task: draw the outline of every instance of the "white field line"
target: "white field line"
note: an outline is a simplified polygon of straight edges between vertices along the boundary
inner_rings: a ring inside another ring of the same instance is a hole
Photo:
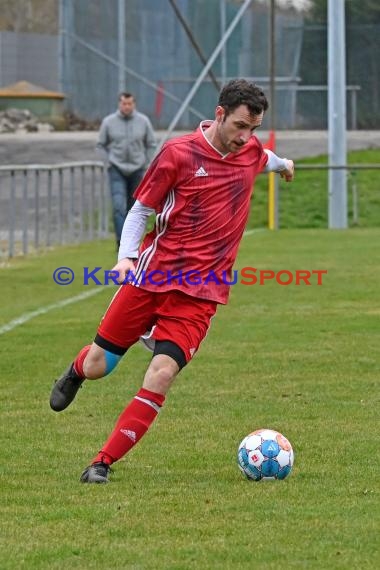
[[[104,289],[101,286],[100,288],[92,289],[77,295],[52,304],[41,307],[33,311],[25,313],[16,318],[4,325],[0,327],[0,335],[4,334],[40,315],[45,314],[51,311],[80,301],[90,297],[98,293]],[[251,229],[244,232],[243,237],[262,231],[266,231],[266,228],[258,228],[256,229]]]
[[[254,234],[260,232],[265,231],[268,229],[266,228],[256,228],[254,229],[246,230],[243,235],[243,237]]]
[[[104,289],[102,287],[98,288],[89,290],[77,295],[52,304],[41,307],[33,311],[25,313],[2,326],[0,326],[0,335],[4,334],[40,315],[45,314],[53,310],[64,307],[70,304],[72,304],[90,297],[93,296]]]

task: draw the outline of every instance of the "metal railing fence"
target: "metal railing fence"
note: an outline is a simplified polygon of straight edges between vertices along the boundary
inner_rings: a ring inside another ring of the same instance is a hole
[[[18,165],[0,166],[0,258],[12,257],[19,253],[26,254],[33,250],[38,251],[46,247],[80,242],[110,237],[110,201],[108,195],[105,169],[102,162],[92,161],[85,161],[51,165]],[[297,172],[312,171],[346,170],[351,177],[350,189],[351,193],[353,224],[359,224],[359,185],[355,175],[358,171],[373,170],[380,170],[380,164],[367,164],[363,163],[333,166],[326,164],[297,164]],[[277,191],[275,227],[279,227],[278,214],[279,204],[282,200]]]
[[[296,179],[298,184],[302,172],[322,171],[326,173],[326,181],[321,180],[319,190],[315,184],[311,183],[310,192],[310,206],[318,217],[319,225],[314,225],[309,217],[307,224],[294,225],[290,227],[328,227],[328,187],[327,174],[333,170],[341,170],[346,171],[347,179],[347,204],[349,220],[348,227],[363,225],[373,225],[380,226],[380,183],[378,188],[375,184],[379,177],[370,182],[367,180],[364,187],[360,181],[359,173],[366,171],[380,171],[380,163],[357,163],[341,165],[332,165],[320,163],[308,164],[296,163]],[[282,225],[282,217],[284,217],[284,207],[289,217],[292,199],[291,195],[283,195],[278,189],[278,179],[276,179],[276,185],[274,202],[271,207],[275,210],[272,212],[268,202],[268,219],[274,218],[273,230],[288,226]],[[315,200],[318,194],[322,196],[322,200]],[[364,219],[360,220],[360,211],[361,209]],[[379,192],[374,195],[373,191],[374,187]],[[321,220],[325,221],[325,226],[320,225]],[[304,213],[299,211],[300,220]],[[297,203],[294,208],[297,209]]]
[[[33,249],[37,250],[57,244],[67,244],[102,238],[109,237],[109,201],[106,189],[105,170],[102,162],[86,161],[51,165],[16,165],[0,166],[0,257],[12,257],[17,253],[26,254]]]

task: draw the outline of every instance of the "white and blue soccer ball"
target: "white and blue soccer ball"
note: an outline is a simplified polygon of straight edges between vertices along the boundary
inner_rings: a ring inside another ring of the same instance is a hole
[[[287,438],[277,431],[269,429],[261,429],[253,432],[246,436],[239,445],[237,458],[239,468],[247,478],[254,481],[284,479],[289,475],[292,469],[294,461],[294,453],[291,445]]]

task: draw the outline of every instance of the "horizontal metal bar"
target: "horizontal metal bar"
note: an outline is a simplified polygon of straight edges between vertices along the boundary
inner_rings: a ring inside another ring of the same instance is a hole
[[[18,165],[14,165],[0,166],[0,172],[34,171],[37,170],[44,171],[53,171],[63,169],[67,169],[81,167],[97,167],[104,168],[104,163],[100,161],[84,161],[82,162],[74,162],[51,165],[38,164]]]
[[[82,162],[63,163],[58,165],[16,165],[0,166],[0,172],[34,171],[51,171],[76,168],[89,167],[97,167],[104,168],[104,162],[92,161],[84,161]],[[297,170],[340,170],[344,169],[349,170],[376,170],[380,169],[380,164],[367,164],[363,163],[361,164],[354,164],[329,166],[328,164],[297,164]]]
[[[358,164],[338,165],[331,166],[327,164],[296,164],[296,170],[380,170],[380,164],[362,164]]]
[[[295,92],[296,91],[328,91],[328,86],[326,85],[298,85],[294,87]],[[346,90],[349,91],[359,91],[361,90],[361,86],[355,85],[346,85]]]
[[[276,83],[296,84],[301,81],[301,77],[287,76],[277,76],[276,79]],[[175,76],[177,77],[165,78],[164,83],[179,83],[181,82],[194,83],[195,77],[185,77]],[[254,82],[255,84],[268,83],[270,82],[270,78],[266,76],[264,77],[259,77],[257,76],[253,78],[245,77],[248,81]],[[222,78],[217,76],[217,80],[222,83],[223,82],[227,82],[235,78],[231,77]],[[203,80],[204,83],[208,83],[211,81],[207,76]]]
[[[300,85],[301,77],[287,77],[281,76],[275,78],[276,90],[283,90],[291,88],[294,91],[328,91],[328,85]],[[174,77],[165,79],[165,83],[194,83],[194,77]],[[252,81],[255,83],[261,85],[270,83],[270,77],[255,77],[246,79]],[[362,89],[360,85],[346,85],[346,91],[359,91]],[[211,79],[207,78],[204,78],[203,83],[209,83]],[[230,78],[225,78],[226,83]],[[216,77],[219,82],[221,78]]]

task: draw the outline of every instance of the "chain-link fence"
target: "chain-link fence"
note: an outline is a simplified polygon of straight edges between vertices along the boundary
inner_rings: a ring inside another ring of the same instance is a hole
[[[192,45],[168,0],[128,0],[126,7],[125,30],[125,88],[136,95],[139,108],[151,117],[155,127],[166,127],[173,117],[203,68],[203,64]],[[64,0],[64,61],[62,65],[65,91],[70,94],[70,105],[75,112],[90,119],[101,118],[115,108],[120,85],[118,64],[120,57],[118,38],[118,0],[83,0],[76,2]],[[264,87],[268,87],[269,25],[267,8],[253,2],[239,22],[212,68],[213,73],[221,84],[230,77],[241,76],[253,78]],[[287,126],[292,107],[292,87],[296,87],[302,40],[302,20],[299,16],[279,14],[277,18],[277,62],[279,87],[277,108],[279,125]],[[177,5],[202,53],[208,59],[241,6],[241,2],[214,0],[180,0]],[[192,128],[199,122],[199,116],[213,117],[218,92],[210,78],[206,77],[191,103],[192,107],[198,110],[198,117],[190,111],[184,112],[178,128]]]
[[[126,68],[125,87],[136,94],[140,109],[151,117],[155,127],[166,127],[194,83],[203,66],[168,0],[130,0],[126,3],[124,61]],[[99,119],[114,109],[120,85],[118,64],[120,57],[118,38],[118,0],[109,0],[106,4],[101,0],[64,0],[65,56],[64,81],[73,111],[90,119]],[[327,28],[325,24],[313,24],[304,20],[300,14],[276,10],[275,41],[276,59],[276,128],[327,128]],[[351,21],[347,28],[347,111],[349,128],[378,128],[380,124],[380,60],[377,56],[380,52],[380,26]],[[212,67],[212,71],[221,83],[229,77],[242,76],[252,78],[268,89],[269,61],[269,4],[252,2]],[[205,58],[209,57],[242,3],[232,0],[177,0],[177,4]],[[190,104],[203,116],[212,117],[217,94],[213,83],[207,75]],[[199,117],[188,110],[182,117],[178,127],[191,128],[198,123]]]
[[[192,45],[169,0],[58,0],[60,7],[60,36],[23,33],[0,32],[0,87],[24,79],[50,89],[64,91],[67,96],[67,105],[74,114],[89,121],[100,120],[115,109],[121,85],[119,63],[123,65],[125,73],[124,87],[136,95],[139,109],[151,118],[155,128],[167,128],[204,66]],[[277,9],[275,21],[276,96],[276,128],[323,129],[327,128],[327,24],[310,21],[298,13]],[[348,127],[365,129],[380,128],[380,23],[363,23],[358,12],[349,19],[346,30],[347,64],[347,105]],[[212,72],[220,83],[231,77],[241,76],[252,78],[269,91],[269,3],[252,1],[213,65]],[[204,57],[208,60],[224,33],[244,3],[240,0],[176,0],[176,4]],[[212,117],[217,96],[215,85],[207,74],[177,128],[192,129],[202,117]],[[120,4],[124,7],[124,19],[120,19]],[[269,127],[267,117],[263,127]]]
[[[346,74],[347,84],[353,87],[348,92],[347,102],[348,106],[348,123],[352,122],[352,114],[355,113],[358,128],[367,129],[380,128],[380,25],[370,25],[357,22],[346,27],[346,55],[347,65]],[[325,24],[309,24],[304,24],[303,44],[299,72],[303,86],[327,85],[327,28]],[[297,116],[296,121],[300,128],[311,129],[318,128],[327,129],[327,92],[315,90],[311,88],[299,94],[297,104]]]

